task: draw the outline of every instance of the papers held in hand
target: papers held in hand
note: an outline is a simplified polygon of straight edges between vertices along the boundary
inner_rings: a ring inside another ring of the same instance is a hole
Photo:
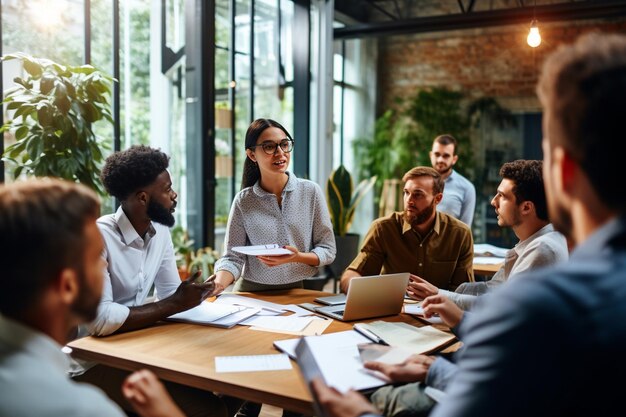
[[[270,244],[266,245],[240,246],[232,247],[233,251],[252,256],[277,256],[290,255],[294,253],[282,247],[277,244]]]

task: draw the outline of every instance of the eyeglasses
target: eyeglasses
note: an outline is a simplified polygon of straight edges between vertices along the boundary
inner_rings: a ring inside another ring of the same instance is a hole
[[[274,155],[279,147],[285,153],[290,153],[293,149],[294,143],[292,139],[285,138],[278,143],[270,141],[263,142],[263,143],[248,147],[249,149],[253,149],[261,146],[264,152],[269,155]]]

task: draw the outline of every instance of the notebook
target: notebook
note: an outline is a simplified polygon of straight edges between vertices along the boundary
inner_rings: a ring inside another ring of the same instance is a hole
[[[353,278],[350,282],[345,304],[334,305],[315,308],[315,312],[342,321],[350,321],[382,316],[395,315],[401,312],[410,273],[401,273]]]

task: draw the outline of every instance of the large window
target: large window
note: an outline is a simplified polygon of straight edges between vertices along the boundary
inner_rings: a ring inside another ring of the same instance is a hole
[[[97,0],[3,0],[2,5],[2,53],[21,52],[73,65],[89,63],[116,78],[111,101],[115,125],[102,122],[93,127],[106,143],[105,154],[139,144],[157,147],[170,155],[170,169],[179,200],[176,222],[185,228],[194,229],[197,244],[213,244],[219,249],[233,195],[239,190],[243,163],[245,158],[244,141],[246,130],[251,121],[260,117],[274,118],[294,134],[294,65],[292,36],[295,5],[292,0],[215,0],[214,15],[198,17],[197,10],[214,11],[211,3],[198,0],[131,0],[121,1]],[[197,120],[208,120],[203,108],[196,105],[210,95],[215,91],[215,124],[199,130]],[[197,37],[207,27],[213,17],[215,21],[214,54],[207,60],[198,56],[208,51],[198,43],[207,42],[207,37]],[[210,242],[210,236],[198,235],[197,223],[213,215],[217,242]],[[3,64],[3,88],[9,88],[15,75],[21,75],[22,69],[10,62]],[[215,148],[215,183],[207,169],[210,163],[193,152]],[[197,76],[200,65],[216,69],[212,78],[214,89],[200,89],[211,71]],[[214,184],[216,197],[208,202],[202,197]],[[114,211],[113,199],[105,202],[104,213]],[[4,166],[4,179],[11,181],[11,166]],[[9,146],[14,138],[5,133],[3,147]],[[296,151],[308,155],[306,147],[300,147],[296,136]],[[308,44],[300,40],[299,48],[308,48]],[[189,13],[188,7],[194,7],[194,13]],[[192,32],[192,39],[185,39]],[[296,162],[292,159],[292,171]]]

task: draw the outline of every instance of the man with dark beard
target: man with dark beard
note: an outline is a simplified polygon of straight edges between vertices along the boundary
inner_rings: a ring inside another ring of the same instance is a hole
[[[181,283],[177,270],[169,227],[174,225],[173,213],[176,206],[177,193],[172,189],[172,182],[168,170],[169,157],[159,150],[144,146],[134,146],[127,150],[115,153],[108,157],[102,170],[101,178],[107,191],[122,203],[115,214],[102,216],[97,223],[106,244],[102,255],[105,265],[103,293],[95,320],[81,330],[80,335],[89,334],[101,336],[143,328],[174,314],[197,306],[212,292],[214,285],[212,281],[201,283],[193,282],[196,277]],[[189,416],[224,416],[227,410],[222,400],[207,392],[172,383],[165,384],[181,409]],[[129,372],[100,365],[82,364],[86,368],[93,365],[84,374],[75,376],[77,380],[94,383],[100,387],[115,401],[126,410],[132,411],[131,405],[123,398],[119,388]],[[145,303],[153,284],[157,301]]]
[[[90,385],[74,383],[67,375],[67,359],[61,349],[71,329],[80,323],[95,318],[103,282],[102,238],[96,224],[100,208],[97,196],[84,186],[60,180],[46,179],[33,179],[0,186],[0,259],[3,269],[0,282],[0,416],[46,416],[55,417],[78,416],[124,416],[124,412],[101,392]],[[151,395],[155,412],[142,412],[142,416],[147,417],[159,411],[172,410],[172,400],[161,389],[159,399]],[[127,383],[127,391],[134,384],[132,380]],[[152,374],[152,381],[159,385]]]
[[[453,169],[459,157],[457,153],[458,144],[455,138],[447,133],[434,138],[432,149],[429,154],[431,161],[432,167],[438,171],[442,177],[445,183],[445,187],[442,200],[439,206],[439,211],[447,213],[460,220],[471,227],[474,215],[476,200],[476,193],[474,185],[466,178]]]
[[[436,208],[442,198],[444,182],[441,176],[435,169],[428,167],[416,167],[404,174],[404,212],[397,212],[377,220],[373,223],[364,240],[360,253],[347,268],[341,279],[341,289],[347,291],[351,278],[360,276],[406,272],[410,272],[411,276],[407,290],[410,296],[418,298],[412,291],[412,285],[421,278],[440,288],[452,291],[463,282],[473,281],[473,243],[471,233],[467,225],[447,214],[438,212]]]

